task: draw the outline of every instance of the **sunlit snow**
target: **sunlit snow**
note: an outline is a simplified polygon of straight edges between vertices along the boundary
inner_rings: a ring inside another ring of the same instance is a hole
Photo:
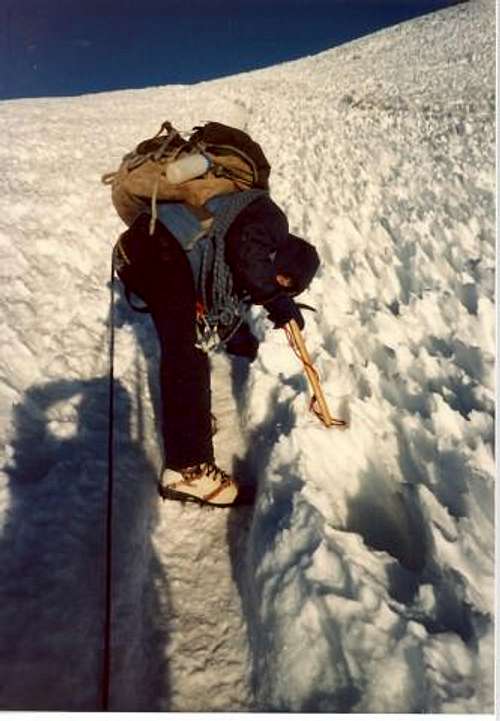
[[[211,510],[160,501],[155,488],[162,461],[158,421],[158,350],[151,320],[130,311],[116,283],[115,484],[111,709],[125,711],[278,711],[487,713],[493,709],[494,261],[495,20],[493,0],[474,0],[312,57],[263,70],[191,86],[174,86],[61,99],[1,102],[0,246],[2,351],[0,361],[1,444],[5,461],[0,478],[0,708],[90,710],[99,709],[104,607],[104,568],[107,468],[110,248],[123,227],[99,178],[139,141],[154,134],[165,118],[184,131],[207,119],[240,124],[261,144],[272,165],[272,196],[289,216],[291,230],[317,245],[323,265],[303,300],[318,309],[307,315],[305,337],[333,413],[349,420],[348,430],[325,429],[308,410],[309,394],[304,373],[281,331],[274,331],[259,307],[251,319],[262,346],[254,365],[219,354],[213,356],[213,398],[219,429],[215,439],[219,463],[259,486],[255,509]]]

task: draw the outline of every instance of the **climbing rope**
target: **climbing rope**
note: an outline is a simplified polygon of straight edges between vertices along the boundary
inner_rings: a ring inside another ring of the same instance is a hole
[[[202,320],[202,327],[199,331],[198,344],[205,351],[210,350],[229,340],[237,331],[244,319],[248,299],[238,299],[233,290],[233,281],[231,271],[225,260],[225,236],[231,225],[242,210],[259,197],[268,195],[267,191],[254,189],[217,198],[218,207],[214,220],[206,237],[201,269],[200,287],[202,300],[205,311]],[[232,328],[222,341],[218,339],[217,330],[220,326]],[[212,291],[210,300],[207,287],[210,273],[212,271]]]
[[[109,708],[111,660],[111,627],[112,605],[112,546],[113,536],[112,532],[113,510],[114,462],[114,365],[115,343],[114,304],[114,255],[112,253],[110,287],[109,330],[109,367],[108,436],[108,476],[106,505],[105,556],[104,576],[105,580],[105,608],[103,626],[103,643],[101,689],[101,706],[106,712]]]

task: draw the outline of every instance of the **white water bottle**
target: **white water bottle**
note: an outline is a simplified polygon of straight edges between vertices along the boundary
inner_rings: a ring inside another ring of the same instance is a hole
[[[203,175],[207,171],[210,166],[210,162],[207,157],[200,153],[190,155],[186,156],[168,165],[165,172],[167,181],[172,184],[179,184]]]

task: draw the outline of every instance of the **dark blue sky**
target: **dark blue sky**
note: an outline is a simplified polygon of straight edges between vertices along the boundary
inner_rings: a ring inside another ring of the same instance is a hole
[[[0,99],[65,95],[178,83],[186,84],[267,66],[324,50],[386,26],[454,4],[444,0],[0,0]]]

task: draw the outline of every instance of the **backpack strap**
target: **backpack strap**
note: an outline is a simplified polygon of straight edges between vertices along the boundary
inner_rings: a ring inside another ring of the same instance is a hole
[[[241,181],[248,186],[265,190],[269,190],[270,165],[260,146],[245,132],[217,122],[209,122],[204,126],[196,126],[189,140],[189,145],[196,147],[213,159],[214,163],[221,167],[221,172]],[[234,160],[235,156],[244,162],[236,164]]]

